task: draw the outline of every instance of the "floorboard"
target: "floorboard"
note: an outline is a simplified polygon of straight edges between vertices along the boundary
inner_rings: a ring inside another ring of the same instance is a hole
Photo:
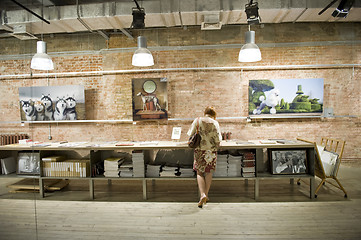
[[[112,181],[111,186],[105,181],[95,181],[95,199],[90,201],[87,181],[72,181],[64,190],[47,193],[45,198],[40,198],[38,193],[9,193],[6,186],[12,183],[14,179],[0,179],[0,239],[14,240],[21,239],[85,239],[89,240],[124,239],[180,239],[262,239],[273,240],[293,239],[297,240],[306,239],[361,239],[361,168],[341,167],[339,173],[339,179],[348,192],[348,198],[344,198],[342,191],[328,184],[322,187],[316,199],[312,200],[308,196],[309,186],[307,182],[291,185],[288,180],[261,180],[260,185],[260,197],[258,201],[253,200],[254,184],[250,180],[247,186],[244,181],[215,181],[211,187],[210,200],[201,210],[196,204],[198,197],[196,181],[148,181],[148,200],[142,200],[142,181]]]

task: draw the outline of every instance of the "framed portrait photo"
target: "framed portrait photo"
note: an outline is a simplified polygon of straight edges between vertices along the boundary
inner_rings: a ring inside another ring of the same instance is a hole
[[[34,175],[39,175],[40,173],[40,153],[36,152],[19,152],[18,157],[18,163],[17,174]]]
[[[294,150],[287,149],[283,150],[270,150],[270,158],[271,164],[272,174],[306,174],[307,172],[307,161],[306,150]]]

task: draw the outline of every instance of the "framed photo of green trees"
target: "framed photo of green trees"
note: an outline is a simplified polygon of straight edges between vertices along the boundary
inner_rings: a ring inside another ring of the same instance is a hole
[[[250,80],[249,83],[249,115],[265,115],[269,114],[276,115],[322,115],[323,111],[323,78],[312,78],[310,79],[272,79]]]

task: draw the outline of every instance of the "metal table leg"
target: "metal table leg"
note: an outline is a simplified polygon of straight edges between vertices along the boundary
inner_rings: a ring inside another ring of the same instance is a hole
[[[43,198],[44,198],[45,194],[44,196],[44,181],[40,176],[39,181],[39,189],[40,197]]]
[[[141,180],[143,181],[143,199],[146,200],[147,200],[147,180],[145,179]]]
[[[90,199],[92,199],[93,201],[94,197],[94,180],[90,178],[89,181],[89,185]]]
[[[315,198],[315,177],[311,177],[310,180],[310,198],[313,199]]]
[[[259,196],[259,179],[257,178],[255,178],[255,190],[254,195],[256,202],[258,200]]]

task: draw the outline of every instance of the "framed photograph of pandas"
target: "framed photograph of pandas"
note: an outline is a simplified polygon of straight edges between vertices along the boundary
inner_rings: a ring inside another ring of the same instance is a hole
[[[66,85],[64,86],[41,86],[23,87],[19,87],[19,101],[21,121],[62,121],[85,120],[85,107],[84,86],[78,85]]]
[[[323,78],[309,78],[305,79],[273,79],[251,80],[249,82],[249,116],[273,116],[278,115],[279,117],[286,116],[305,116],[303,115],[313,116],[322,115],[323,111],[323,97],[324,83]]]
[[[152,120],[168,119],[168,111],[167,88],[167,78],[148,78],[146,79],[132,79],[132,89],[133,121]]]

